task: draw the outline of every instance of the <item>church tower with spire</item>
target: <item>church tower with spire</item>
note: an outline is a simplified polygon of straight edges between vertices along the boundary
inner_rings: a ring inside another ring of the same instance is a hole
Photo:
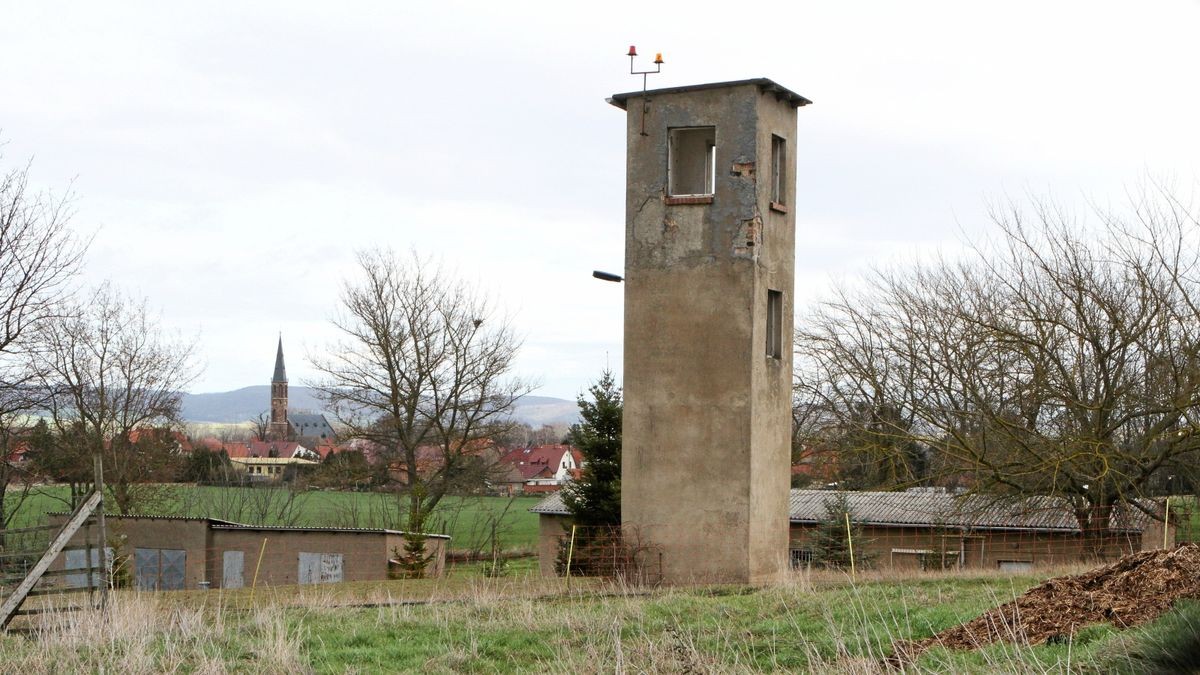
[[[270,440],[284,441],[288,439],[290,428],[288,417],[288,384],[282,347],[282,339],[280,335],[277,351],[274,373],[271,382],[271,393]]]

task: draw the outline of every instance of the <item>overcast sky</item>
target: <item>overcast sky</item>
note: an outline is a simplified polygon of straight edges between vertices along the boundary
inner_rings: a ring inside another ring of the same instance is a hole
[[[97,3],[5,2],[0,6],[0,118],[5,170],[32,160],[36,186],[75,192],[75,228],[95,235],[84,282],[110,280],[150,300],[170,328],[198,337],[206,369],[192,391],[222,391],[269,381],[277,334],[282,330],[293,384],[311,375],[304,357],[327,344],[341,280],[353,271],[356,248],[415,248],[492,292],[525,339],[518,370],[544,383],[537,394],[573,398],[608,364],[621,365],[621,287],[590,279],[591,269],[622,271],[625,114],[603,102],[612,93],[641,89],[624,55],[630,43],[667,61],[653,88],[767,76],[816,102],[798,112],[797,289],[802,300],[878,261],[937,249],[986,230],[988,202],[1032,193],[1119,203],[1126,188],[1149,174],[1195,187],[1200,146],[1199,5],[1195,0],[1135,2],[820,2],[753,3],[289,2]]]

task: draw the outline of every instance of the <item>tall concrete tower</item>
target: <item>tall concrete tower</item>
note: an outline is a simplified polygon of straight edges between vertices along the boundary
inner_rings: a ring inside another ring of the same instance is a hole
[[[766,78],[616,94],[608,102],[627,111],[627,163],[624,319],[622,517],[626,532],[661,551],[663,578],[670,583],[705,582],[763,583],[781,578],[787,563],[795,218],[796,109],[811,102]]]
[[[277,351],[275,366],[271,384],[270,440],[287,440],[289,435],[288,408],[288,384],[282,348],[282,341],[280,335]]]

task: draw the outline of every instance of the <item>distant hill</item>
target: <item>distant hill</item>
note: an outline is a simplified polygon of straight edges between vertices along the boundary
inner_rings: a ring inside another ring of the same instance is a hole
[[[549,397],[526,395],[517,402],[514,413],[514,418],[536,428],[544,424],[548,425],[575,424],[580,421],[578,405],[576,401]]]
[[[270,385],[257,385],[226,392],[195,394],[184,394],[182,402],[182,418],[188,422],[233,423],[248,421],[269,410],[270,394]],[[526,396],[518,401],[513,417],[536,428],[544,425],[572,424],[578,422],[578,409],[575,402],[551,397],[535,396]],[[323,406],[314,389],[301,386],[289,386],[289,409],[323,412]]]

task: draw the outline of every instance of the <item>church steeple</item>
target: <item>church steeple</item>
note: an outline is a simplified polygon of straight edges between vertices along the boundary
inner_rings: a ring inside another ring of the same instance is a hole
[[[280,334],[278,345],[274,371],[274,374],[272,380],[273,383],[282,382],[286,383],[287,379],[282,346],[282,338]]]
[[[280,334],[274,372],[271,384],[271,399],[270,440],[287,441],[290,434],[290,425],[287,418],[288,406],[288,387],[282,347],[282,338]]]

